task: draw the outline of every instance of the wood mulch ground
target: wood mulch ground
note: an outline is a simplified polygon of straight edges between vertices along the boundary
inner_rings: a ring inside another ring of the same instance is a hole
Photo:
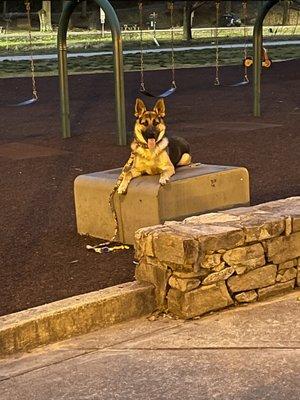
[[[0,178],[1,192],[0,223],[0,315],[133,280],[134,276],[133,250],[101,255],[86,251],[85,245],[98,240],[81,237],[76,232],[73,195],[73,181],[77,175],[121,166],[127,160],[129,149],[116,146],[113,74],[71,76],[69,80],[70,89],[73,138],[66,140],[61,139],[58,85],[57,77],[38,78],[37,83],[40,95],[40,101],[33,106],[20,108],[0,106],[1,123],[0,134]],[[213,87],[213,68],[186,69],[177,71],[178,92],[167,100],[167,121],[169,134],[183,135],[191,142],[194,161],[213,164],[245,166],[250,171],[252,204],[290,196],[299,195],[300,167],[299,155],[300,151],[300,60],[273,64],[271,70],[263,73],[262,99],[262,118],[252,117],[252,85],[241,87]],[[30,94],[30,79],[1,79],[0,84],[1,102],[8,104],[22,100]],[[138,73],[126,73],[126,91],[128,130],[132,129],[134,120],[133,113],[134,102],[137,95]],[[148,85],[153,79],[153,90],[160,90],[168,86],[169,72],[146,72],[145,77]],[[241,67],[227,67],[222,69],[221,78],[224,83],[235,83],[241,76]]]

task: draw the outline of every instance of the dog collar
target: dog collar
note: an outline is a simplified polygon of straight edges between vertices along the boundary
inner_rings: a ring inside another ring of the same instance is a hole
[[[134,139],[134,141],[137,145],[146,149],[147,147],[148,149],[148,145],[145,143],[139,142],[138,140]]]

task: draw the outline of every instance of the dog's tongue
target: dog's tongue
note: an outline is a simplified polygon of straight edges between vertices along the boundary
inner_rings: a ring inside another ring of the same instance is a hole
[[[156,143],[155,139],[148,139],[148,148],[150,149],[154,149],[156,144]]]

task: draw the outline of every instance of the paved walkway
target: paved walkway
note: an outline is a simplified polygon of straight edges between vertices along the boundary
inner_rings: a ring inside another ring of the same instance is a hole
[[[88,57],[108,55],[112,55],[114,53],[111,51],[101,51],[99,52],[69,53],[68,58],[84,57]],[[176,52],[189,51],[200,51],[210,49],[215,49],[215,44],[211,45],[196,46],[184,47],[175,47],[174,50]],[[264,42],[264,45],[270,47],[278,46],[295,45],[300,45],[300,40],[283,40],[281,41],[268,41]],[[27,61],[31,59],[31,55],[20,55],[12,56],[9,55],[0,57],[0,62],[7,61]],[[50,60],[57,59],[57,54],[41,54],[37,55],[33,55],[33,60]],[[173,50],[170,48],[166,48],[158,47],[160,48],[146,49],[143,50],[144,53],[153,53],[170,52]],[[223,44],[219,45],[219,48],[224,49],[229,49],[244,48],[244,43],[236,43],[234,44]],[[123,51],[123,55],[136,54],[140,54],[140,48],[135,50],[127,50]],[[251,48],[253,45],[248,43],[246,47]]]
[[[142,319],[122,324],[34,351],[30,354],[10,358],[0,362],[0,400],[28,400],[133,399],[154,400],[158,399],[237,400],[299,400],[300,396],[300,303],[298,290],[283,298],[229,310],[207,316],[201,319],[186,322],[164,318],[153,321]]]

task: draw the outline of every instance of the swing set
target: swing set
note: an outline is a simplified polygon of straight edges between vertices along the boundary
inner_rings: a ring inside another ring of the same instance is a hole
[[[253,64],[253,57],[249,56],[247,50],[247,28],[246,24],[248,17],[248,5],[247,0],[242,1],[242,13],[243,27],[244,43],[243,54],[244,56],[242,64],[244,68],[243,76],[243,80],[239,82],[232,84],[222,86],[227,86],[236,87],[245,85],[249,83],[248,70]],[[215,40],[216,49],[215,70],[215,75],[214,86],[221,86],[219,69],[220,68],[219,59],[219,45],[220,11],[220,0],[215,2],[216,14]],[[266,68],[266,69],[271,67],[272,62],[268,55],[266,48],[262,47],[261,52],[262,67]]]
[[[170,19],[171,41],[171,87],[159,94],[154,94],[150,91],[146,89],[145,85],[144,76],[144,60],[143,37],[143,1],[139,1],[139,6],[140,31],[140,93],[146,96],[154,98],[165,98],[169,96],[175,92],[177,88],[175,78],[175,69],[174,46],[174,24],[173,20],[174,12],[174,4],[172,0],[170,3]]]
[[[104,11],[109,21],[112,35],[113,52],[115,97],[118,143],[120,145],[126,145],[127,141],[125,110],[124,76],[121,28],[116,13],[108,0],[94,0]],[[253,64],[254,116],[260,116],[260,72],[262,66],[268,68],[271,66],[271,61],[262,45],[262,25],[265,16],[268,12],[279,0],[267,0],[259,14],[255,23],[253,35],[254,47],[253,45],[254,55],[253,59],[248,56],[246,38],[247,0],[243,0],[244,28],[244,77],[243,81],[230,86],[237,86],[244,85],[249,83],[247,68]],[[80,0],[65,0],[62,13],[60,17],[57,40],[57,44],[59,59],[59,75],[61,107],[61,119],[63,135],[64,138],[71,137],[68,83],[67,52],[67,32],[70,18],[77,5],[82,1]],[[176,91],[177,87],[175,79],[174,46],[174,32],[173,11],[174,11],[173,0],[170,4],[171,28],[172,47],[171,52],[171,87],[161,93],[152,93],[146,86],[144,76],[143,22],[143,1],[139,0],[140,23],[141,57],[140,92],[146,96],[162,98],[167,97]],[[216,26],[216,51],[217,55],[216,60],[216,85],[220,86],[219,67],[219,46],[218,42],[219,14],[219,5],[220,1],[218,0],[216,6],[218,20]]]
[[[36,85],[35,76],[35,66],[33,57],[32,44],[32,34],[31,13],[31,9],[30,0],[24,0],[24,4],[26,9],[27,22],[28,28],[28,34],[30,53],[30,64],[31,76],[32,92],[32,96],[31,98],[21,102],[14,104],[8,105],[14,107],[25,106],[33,104],[38,101],[38,93]],[[7,33],[7,28],[6,30],[6,35]]]
[[[242,81],[236,83],[225,85],[221,84],[220,79],[220,52],[219,39],[220,17],[220,0],[215,1],[216,15],[215,40],[216,51],[215,54],[215,73],[214,86],[229,86],[234,87],[243,86],[249,83],[248,70],[253,64],[253,57],[249,56],[247,50],[247,27],[246,23],[248,18],[248,2],[245,0],[242,3],[243,37],[244,36],[243,60],[242,64],[244,68]],[[156,98],[164,98],[169,96],[175,92],[177,88],[175,78],[174,42],[174,2],[170,1],[170,19],[171,41],[171,87],[161,93],[157,94],[152,93],[151,91],[146,89],[144,77],[144,59],[143,36],[143,1],[141,0],[139,4],[140,32],[140,93],[146,96]],[[271,67],[272,62],[268,55],[266,48],[262,47],[261,52],[262,67],[267,69]]]

